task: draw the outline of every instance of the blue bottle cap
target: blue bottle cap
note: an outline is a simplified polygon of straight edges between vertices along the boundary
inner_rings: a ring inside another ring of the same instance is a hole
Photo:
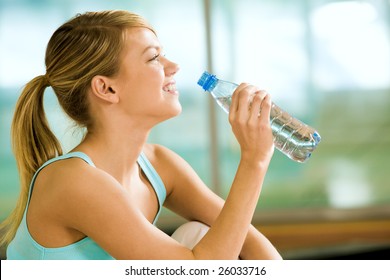
[[[206,71],[205,71],[200,78],[197,83],[199,85],[206,91],[208,91],[217,80],[216,76],[211,74]]]
[[[317,131],[315,131],[313,135],[313,137],[317,145],[321,140],[321,137]]]

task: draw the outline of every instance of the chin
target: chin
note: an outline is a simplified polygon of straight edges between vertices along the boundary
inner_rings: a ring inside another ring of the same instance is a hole
[[[165,112],[163,115],[159,115],[158,120],[159,118],[159,123],[173,118],[181,114],[182,110],[180,103],[178,103],[176,104],[170,108],[169,112]]]
[[[180,103],[178,103],[175,107],[175,111],[174,109],[172,117],[174,117],[180,115],[182,111],[182,107]]]

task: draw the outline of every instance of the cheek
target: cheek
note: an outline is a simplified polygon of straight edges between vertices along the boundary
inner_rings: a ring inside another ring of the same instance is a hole
[[[164,85],[165,75],[163,67],[158,65],[153,66],[155,67],[142,68],[135,71],[125,79],[126,92],[131,93],[129,94],[140,96],[145,99],[156,97],[156,94],[160,94]]]
[[[146,77],[145,81],[147,88],[148,86],[150,90],[151,88],[151,87],[155,90],[161,91],[164,85],[165,76],[163,71],[159,71],[155,70],[153,74],[148,77]]]

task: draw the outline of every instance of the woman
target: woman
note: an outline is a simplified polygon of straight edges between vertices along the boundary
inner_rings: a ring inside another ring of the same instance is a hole
[[[174,78],[180,67],[162,55],[162,49],[154,31],[140,16],[124,11],[105,11],[78,15],[55,31],[48,44],[46,55],[46,74],[35,78],[26,85],[17,104],[12,127],[13,144],[21,179],[22,191],[16,209],[3,225],[9,229],[1,241],[8,244],[7,259],[238,259],[279,259],[280,255],[265,237],[250,224],[273,151],[272,135],[269,123],[270,98],[266,93],[251,85],[241,84],[234,93],[229,118],[234,133],[241,147],[241,160],[226,203],[210,191],[187,163],[175,153],[161,146],[146,143],[150,131],[157,124],[179,114],[181,110]],[[47,86],[52,87],[64,111],[79,125],[86,128],[85,139],[69,153],[64,155],[60,144],[48,127],[43,108],[43,93]],[[200,222],[210,227],[208,231],[202,230],[202,237],[196,245],[186,247],[156,228],[154,224],[163,205],[187,219]]]

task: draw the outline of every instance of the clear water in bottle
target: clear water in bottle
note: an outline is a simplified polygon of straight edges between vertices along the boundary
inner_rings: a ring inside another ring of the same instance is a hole
[[[316,148],[322,138],[316,130],[297,119],[291,116],[276,105],[272,103],[270,118],[271,126],[274,139],[274,143],[276,148],[295,161],[300,162],[305,162]],[[211,94],[221,108],[227,113],[229,113],[232,94],[238,85],[227,81],[217,79],[217,78],[205,71],[197,83],[205,90],[211,93]]]

